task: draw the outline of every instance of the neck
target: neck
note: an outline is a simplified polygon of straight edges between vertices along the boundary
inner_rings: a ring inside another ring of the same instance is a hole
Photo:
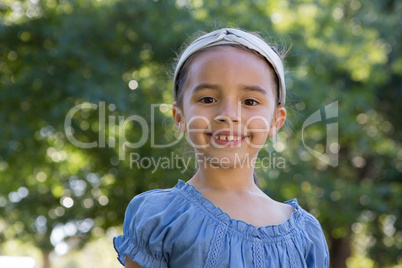
[[[200,165],[196,173],[188,182],[193,185],[199,190],[204,189],[216,190],[221,191],[227,191],[240,192],[253,190],[257,190],[258,188],[255,183],[253,175],[254,171],[254,167],[247,168],[222,167],[212,166],[208,164],[204,166]]]

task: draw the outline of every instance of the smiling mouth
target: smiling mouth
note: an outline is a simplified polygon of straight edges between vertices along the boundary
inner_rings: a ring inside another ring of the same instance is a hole
[[[242,136],[226,135],[212,135],[212,137],[218,140],[227,141],[237,141],[242,139],[244,137]]]
[[[212,137],[215,141],[217,144],[224,145],[232,145],[239,144],[245,140],[248,136],[238,133],[231,131],[214,131],[216,132],[208,133],[208,136]]]

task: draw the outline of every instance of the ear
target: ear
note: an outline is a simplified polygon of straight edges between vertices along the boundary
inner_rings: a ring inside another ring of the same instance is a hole
[[[177,105],[176,101],[175,101],[172,106],[172,110],[173,118],[177,127],[181,132],[185,132],[185,123],[184,116],[182,111]]]
[[[269,129],[268,136],[270,137],[274,137],[281,127],[282,127],[286,120],[287,113],[285,108],[281,106],[279,108],[278,106],[271,122],[270,131]]]

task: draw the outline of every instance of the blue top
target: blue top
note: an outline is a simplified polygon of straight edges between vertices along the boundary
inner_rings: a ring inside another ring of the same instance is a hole
[[[282,224],[257,228],[240,220],[231,219],[229,215],[225,213],[202,195],[194,186],[180,180],[174,188],[162,190],[154,190],[143,193],[133,198],[127,209],[123,229],[124,235],[114,238],[114,246],[118,254],[119,261],[124,265],[127,256],[142,266],[147,268],[162,267],[184,268],[189,267],[248,267],[291,267],[295,268],[310,267],[321,268],[329,266],[329,257],[328,248],[320,224],[314,217],[299,206],[296,199],[284,202],[294,207],[295,211],[289,219]]]

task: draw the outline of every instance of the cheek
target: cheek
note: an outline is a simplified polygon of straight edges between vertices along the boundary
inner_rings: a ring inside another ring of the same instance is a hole
[[[268,133],[270,125],[270,121],[268,117],[261,115],[257,115],[253,114],[255,115],[249,117],[246,122],[245,127],[248,131],[256,134],[260,133],[265,135]]]
[[[197,115],[197,116],[188,117],[188,119],[186,116],[186,124],[188,129],[197,130],[201,130],[205,131],[209,129],[211,125],[209,120],[204,116]]]
[[[205,131],[206,130],[210,129],[211,125],[211,120],[210,122],[209,118],[205,112],[202,113],[193,107],[187,110],[186,110],[184,114],[187,127],[189,129],[197,130],[197,129]]]

